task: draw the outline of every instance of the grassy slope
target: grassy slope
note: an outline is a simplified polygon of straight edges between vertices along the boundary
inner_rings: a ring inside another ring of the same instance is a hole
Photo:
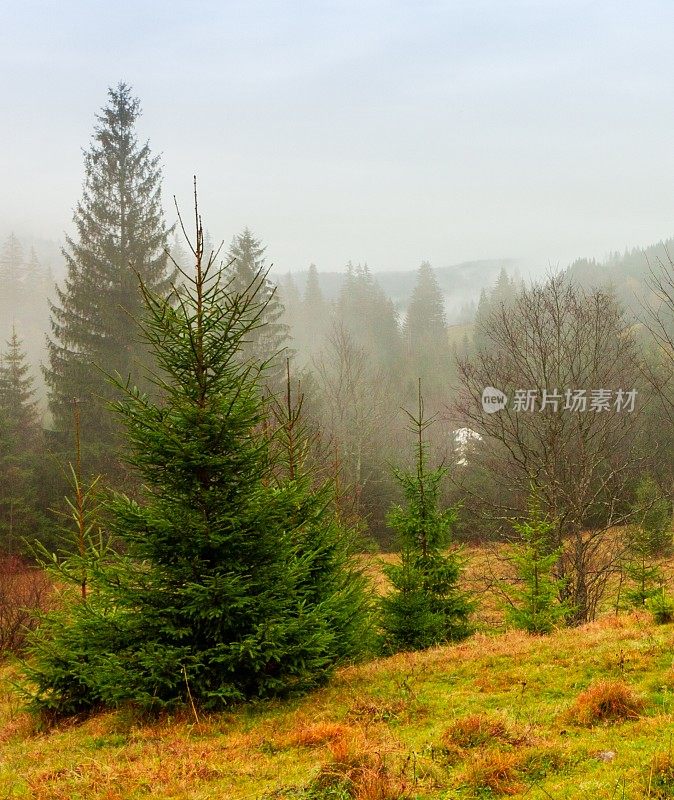
[[[108,713],[40,733],[8,688],[0,699],[0,796],[43,798],[306,798],[298,789],[314,782],[331,784],[330,773],[349,773],[363,800],[390,800],[397,797],[431,798],[492,796],[487,788],[529,798],[611,798],[647,796],[654,755],[668,752],[674,727],[673,626],[654,627],[645,614],[606,618],[583,628],[538,639],[514,632],[491,636],[477,634],[465,643],[418,654],[405,654],[342,670],[326,688],[296,702],[267,704],[196,720],[188,714],[154,723],[137,719],[129,712]],[[579,727],[564,716],[578,694],[597,678],[624,678],[646,702],[639,719]],[[457,720],[480,714],[467,722],[463,735],[450,730]],[[345,795],[324,791],[310,797],[337,798]],[[598,754],[614,750],[616,758],[605,763]],[[478,738],[487,730],[485,741],[471,747],[470,737]],[[6,666],[3,678],[10,678],[14,670]]]

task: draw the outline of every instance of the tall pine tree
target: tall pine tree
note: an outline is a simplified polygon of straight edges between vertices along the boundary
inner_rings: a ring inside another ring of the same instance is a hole
[[[15,321],[22,292],[22,286],[21,281],[25,267],[24,260],[24,252],[21,244],[15,234],[11,233],[0,251],[0,320],[7,320],[10,325]],[[0,331],[0,335],[9,336],[9,329]]]
[[[161,170],[158,157],[152,156],[148,143],[139,143],[135,127],[142,110],[130,87],[122,83],[108,92],[109,102],[98,116],[92,143],[84,158],[85,176],[83,194],[74,214],[76,237],[67,237],[63,253],[68,268],[64,286],[57,289],[56,302],[51,305],[52,336],[48,343],[49,365],[45,371],[53,420],[63,445],[72,438],[72,399],[80,401],[82,434],[89,468],[108,472],[114,465],[114,453],[118,440],[118,425],[105,407],[113,391],[103,371],[139,381],[138,363],[147,361],[136,321],[142,310],[137,274],[152,291],[166,296],[172,278],[165,251],[168,236],[161,205]]]
[[[33,381],[20,338],[14,328],[6,349],[0,357],[0,548],[4,553],[15,554],[23,549],[23,540],[40,537],[46,522],[40,511],[37,487],[39,472],[39,460],[43,461],[42,434],[34,398]]]
[[[411,366],[410,372],[421,377],[427,393],[433,399],[447,394],[450,373],[451,359],[443,295],[431,266],[428,262],[423,262],[417,273],[417,281],[412,294],[403,331]]]
[[[275,385],[281,378],[287,353],[285,349],[289,340],[289,330],[283,319],[284,309],[275,287],[267,275],[265,249],[260,241],[247,227],[242,233],[234,237],[226,257],[232,280],[229,288],[234,292],[243,293],[250,297],[256,297],[262,305],[260,314],[255,326],[250,330],[242,351],[244,357],[257,361],[270,361],[270,369],[267,378]]]
[[[345,326],[358,345],[364,348],[374,361],[389,369],[399,366],[401,351],[401,339],[396,310],[367,265],[353,265],[349,262],[336,307],[337,321]]]
[[[302,304],[303,314],[303,320],[305,328],[305,337],[311,353],[315,353],[323,347],[325,337],[330,327],[331,315],[329,306],[324,297],[320,284],[317,267],[312,263],[309,267]]]

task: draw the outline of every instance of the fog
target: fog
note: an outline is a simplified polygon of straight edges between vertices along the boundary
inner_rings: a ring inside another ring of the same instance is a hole
[[[202,200],[216,235],[227,239],[247,225],[264,239],[277,272],[305,270],[312,261],[325,271],[341,271],[349,260],[367,262],[373,271],[415,269],[424,258],[438,268],[481,259],[517,259],[526,273],[670,237],[674,186],[667,176],[672,166],[671,131],[674,121],[669,50],[674,11],[670,3],[625,4],[569,2],[329,3],[212,2],[26,3],[4,6],[0,25],[4,152],[0,206],[0,233],[58,242],[68,230],[83,178],[81,156],[108,86],[125,79],[144,104],[139,131],[164,158],[166,211],[174,194],[189,205],[192,174],[199,175]]]
[[[674,4],[559,1],[201,2],[29,2],[0,9],[1,158],[0,227],[0,666],[9,686],[0,699],[0,795],[54,797],[167,797],[361,798],[524,796],[535,784],[548,798],[573,796],[581,784],[607,796],[672,796],[674,762],[661,745],[671,714],[674,601],[674,168],[671,48]],[[297,695],[323,687],[305,706]]]

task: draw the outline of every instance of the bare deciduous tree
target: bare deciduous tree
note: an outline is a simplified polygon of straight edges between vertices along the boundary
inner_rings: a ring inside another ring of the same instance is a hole
[[[381,472],[381,463],[390,450],[391,430],[398,414],[391,378],[380,368],[373,366],[373,361],[365,349],[358,345],[343,324],[335,323],[328,336],[325,349],[313,362],[321,407],[320,412],[324,427],[338,452],[344,478],[351,486],[358,497]]]
[[[635,337],[612,293],[602,290],[582,291],[563,276],[552,277],[544,284],[522,290],[510,306],[493,309],[485,321],[482,333],[486,346],[472,356],[459,361],[460,395],[454,411],[462,422],[482,436],[473,457],[484,479],[480,497],[491,509],[491,516],[504,522],[523,513],[528,495],[534,488],[550,516],[556,520],[555,545],[565,544],[556,573],[566,580],[565,598],[573,608],[572,621],[579,623],[592,618],[619,557],[622,546],[619,539],[608,532],[627,517],[625,490],[638,458],[634,446],[641,404],[637,402],[633,411],[615,409],[616,392],[638,389]],[[499,413],[487,413],[480,402],[485,387],[497,387],[511,399]],[[522,390],[534,392],[539,401],[534,410],[519,410],[513,402],[514,393]],[[593,390],[613,390],[609,410],[590,410]],[[573,390],[585,390],[586,411],[573,407]]]

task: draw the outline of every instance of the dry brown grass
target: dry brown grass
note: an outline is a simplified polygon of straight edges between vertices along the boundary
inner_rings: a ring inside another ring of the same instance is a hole
[[[317,789],[342,788],[354,800],[403,800],[410,796],[411,786],[400,770],[396,768],[392,754],[383,749],[370,749],[367,743],[356,743],[348,738],[340,738],[329,745],[333,760],[322,767],[312,787]]]
[[[287,741],[291,745],[305,747],[319,747],[338,740],[353,738],[356,734],[355,730],[344,724],[326,721],[309,724],[300,722],[297,728],[289,734]]]
[[[522,762],[522,755],[515,751],[486,750],[475,753],[465,766],[459,782],[476,793],[488,791],[495,795],[514,795],[525,789],[518,772]]]
[[[603,722],[618,722],[638,719],[644,706],[643,701],[637,696],[629,685],[621,680],[614,680],[607,679],[597,681],[580,694],[567,712],[567,718],[574,723],[583,726],[590,726]]]
[[[448,729],[443,737],[443,744],[449,746],[453,745],[463,748],[468,749],[501,743],[511,743],[511,734],[504,720],[483,714],[471,714],[456,720]]]
[[[392,701],[386,701],[365,696],[362,696],[355,699],[351,705],[348,712],[348,716],[358,720],[387,721],[396,719],[408,709],[408,702],[404,699]]]

